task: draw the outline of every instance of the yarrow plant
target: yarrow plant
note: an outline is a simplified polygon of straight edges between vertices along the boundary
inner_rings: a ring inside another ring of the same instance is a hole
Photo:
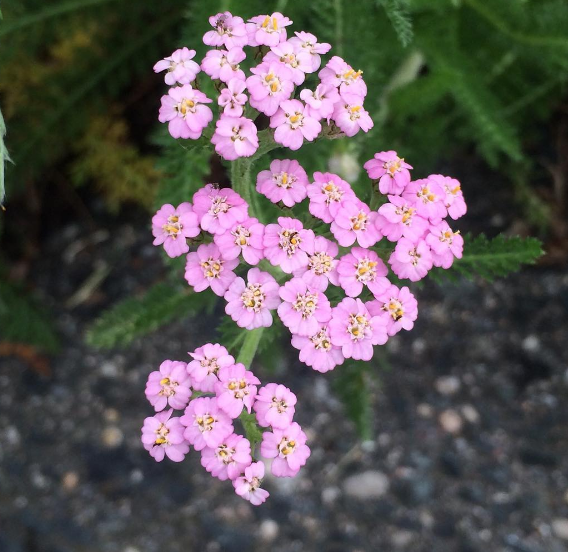
[[[298,406],[295,394],[281,383],[263,382],[249,369],[263,330],[279,319],[288,332],[302,362],[322,374],[339,367],[348,359],[370,361],[376,348],[401,331],[412,329],[418,313],[417,301],[408,287],[393,284],[393,279],[420,281],[433,267],[450,268],[462,255],[464,241],[445,219],[456,220],[467,211],[459,181],[439,174],[412,181],[410,165],[394,151],[380,151],[364,164],[380,208],[372,208],[358,198],[349,182],[330,172],[315,172],[311,178],[296,159],[277,159],[252,179],[251,166],[262,155],[279,146],[295,151],[310,141],[365,133],[374,125],[363,104],[368,91],[361,72],[336,55],[323,66],[321,56],[332,48],[307,32],[290,33],[291,21],[280,13],[259,15],[247,21],[226,11],[209,18],[212,28],[202,39],[211,48],[199,66],[193,59],[196,51],[182,48],[154,65],[155,72],[166,71],[165,83],[172,86],[163,98],[158,120],[167,124],[171,137],[194,140],[204,136],[224,160],[233,161],[230,189],[209,182],[179,206],[163,205],[153,218],[154,245],[162,245],[170,258],[186,255],[185,280],[195,292],[210,290],[223,299],[226,314],[247,333],[237,359],[220,343],[208,343],[189,353],[188,361],[166,360],[148,379],[146,395],[157,414],[145,419],[141,440],[154,459],[181,461],[192,448],[201,453],[201,464],[213,477],[231,481],[237,494],[257,506],[270,496],[262,486],[266,468],[276,477],[295,477],[311,456],[306,434],[294,418]],[[265,222],[256,205],[268,200],[281,209],[281,217]],[[219,96],[211,99],[198,89],[198,78],[212,78]],[[240,64],[247,58],[246,47],[251,48],[255,64],[247,75]],[[320,78],[312,88],[302,86],[313,72]],[[308,213],[295,216],[293,209],[305,201]]]

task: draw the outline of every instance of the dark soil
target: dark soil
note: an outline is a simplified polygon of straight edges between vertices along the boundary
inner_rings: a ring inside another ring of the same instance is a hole
[[[331,377],[310,371],[289,350],[273,378],[289,386],[298,394],[297,418],[308,433],[312,455],[298,479],[265,481],[271,496],[266,504],[255,509],[234,494],[230,484],[213,479],[201,468],[198,453],[191,453],[182,464],[155,463],[139,444],[140,426],[151,409],[144,396],[146,376],[166,358],[185,359],[188,351],[211,339],[218,318],[202,317],[173,324],[123,350],[97,351],[84,345],[84,331],[95,315],[115,301],[145,289],[166,274],[158,251],[151,246],[145,218],[128,216],[95,234],[80,222],[71,222],[49,231],[31,271],[34,286],[51,308],[65,347],[51,360],[49,377],[37,373],[21,358],[3,358],[0,370],[0,552],[198,552],[283,551],[365,552],[378,550],[424,552],[563,552],[568,548],[568,275],[563,267],[530,268],[494,283],[427,284],[417,290],[420,313],[414,330],[389,340],[387,347],[390,369],[376,365],[377,381],[372,380],[374,440],[362,444],[330,388]],[[474,198],[462,228],[496,232],[511,226],[513,216],[506,207],[504,192],[496,191],[490,198]],[[102,262],[112,269],[90,300],[72,308],[68,300]],[[358,476],[366,472],[371,484],[360,486]],[[254,367],[263,379],[263,366]]]

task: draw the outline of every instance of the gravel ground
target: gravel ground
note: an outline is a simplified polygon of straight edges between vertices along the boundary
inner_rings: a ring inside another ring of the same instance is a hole
[[[105,306],[122,297],[144,289],[163,275],[162,262],[139,225],[124,224],[86,238],[89,234],[79,225],[69,225],[49,237],[34,269],[34,283],[52,308],[65,346],[51,361],[51,377],[40,376],[18,358],[3,359],[0,371],[0,550],[4,552],[311,551],[560,552],[568,550],[568,395],[568,275],[560,268],[532,268],[492,284],[463,282],[442,287],[428,284],[418,290],[420,314],[414,331],[392,338],[387,345],[391,369],[375,366],[380,378],[373,385],[373,423],[376,439],[361,444],[330,388],[330,377],[303,368],[290,350],[275,378],[298,393],[297,419],[308,433],[312,456],[299,477],[292,480],[266,479],[271,496],[266,505],[256,509],[233,494],[230,484],[212,479],[200,466],[198,453],[191,453],[182,464],[156,464],[142,448],[138,437],[143,418],[152,412],[143,394],[146,377],[165,358],[187,359],[186,352],[209,340],[216,318],[201,318],[173,324],[123,350],[96,351],[84,346],[83,335],[88,321]],[[112,268],[101,288],[87,302],[73,308],[67,301],[101,262]],[[255,367],[262,379],[262,365]]]

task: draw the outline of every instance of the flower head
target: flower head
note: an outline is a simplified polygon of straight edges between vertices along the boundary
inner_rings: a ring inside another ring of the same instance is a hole
[[[200,137],[204,128],[209,124],[213,118],[213,114],[210,108],[203,104],[212,102],[200,91],[194,89],[188,84],[182,86],[170,88],[167,95],[162,96],[159,114],[159,120],[163,123],[168,122],[168,129],[172,137],[177,138],[185,138],[196,139]]]
[[[248,218],[237,223],[223,234],[215,234],[213,238],[215,243],[223,253],[223,257],[228,260],[237,258],[241,252],[245,261],[251,265],[256,265],[264,257],[263,248],[264,225],[255,218]]]
[[[300,351],[299,356],[300,361],[311,367],[315,370],[322,373],[328,372],[337,366],[343,364],[344,358],[341,348],[331,342],[329,327],[327,323],[320,325],[312,335],[308,336],[292,335],[292,345]]]
[[[321,59],[320,54],[326,54],[331,49],[331,45],[327,43],[317,43],[317,37],[310,33],[304,32],[295,32],[295,36],[290,38],[288,41],[301,51],[305,52],[310,55],[311,69],[310,73],[318,70],[321,64]]]
[[[343,201],[349,199],[355,200],[357,199],[349,183],[342,179],[338,175],[331,173],[314,172],[314,183],[308,186],[308,197],[310,198],[309,209],[311,214],[327,223],[331,223],[334,219]]]
[[[280,62],[287,66],[291,71],[293,81],[295,85],[299,85],[303,83],[305,79],[305,73],[312,73],[312,63],[310,54],[300,49],[289,41],[283,42],[271,48],[271,51],[266,54],[263,61],[268,62]]]
[[[291,424],[295,412],[296,396],[288,388],[283,385],[273,383],[269,383],[259,389],[253,408],[256,413],[256,417],[258,422],[261,427],[267,427],[272,426],[273,428],[284,429]]]
[[[388,195],[389,202],[382,205],[378,210],[379,216],[376,221],[376,225],[381,233],[391,242],[396,242],[403,236],[414,242],[418,241],[428,230],[429,224],[427,219],[417,214],[417,210],[414,203],[396,195]]]
[[[203,38],[204,44],[217,47],[224,46],[229,50],[236,48],[241,48],[247,45],[248,41],[248,36],[246,30],[246,26],[242,18],[237,16],[233,16],[230,12],[226,11],[209,17],[209,22],[213,30],[206,32]]]
[[[417,301],[414,296],[407,287],[399,288],[391,284],[388,288],[381,293],[376,299],[365,304],[370,313],[374,316],[381,316],[386,322],[386,329],[389,336],[393,336],[402,329],[411,330],[418,315]]]
[[[234,160],[240,157],[250,157],[255,153],[259,146],[257,132],[257,128],[253,121],[244,117],[231,117],[222,115],[216,124],[216,130],[212,137],[211,141],[215,146],[215,150],[224,160]]]
[[[379,191],[383,194],[388,194],[399,195],[403,193],[411,178],[409,170],[413,167],[405,162],[403,158],[399,158],[395,151],[389,150],[390,151],[380,152],[375,154],[373,159],[366,162],[364,166],[370,178],[374,180],[379,179]]]
[[[429,218],[432,223],[438,222],[447,215],[447,209],[445,205],[446,193],[442,186],[435,180],[431,180],[427,178],[410,182],[406,188],[402,197],[408,201],[413,203],[416,209],[417,214],[425,218]]]
[[[209,50],[206,55],[201,64],[202,70],[213,79],[218,79],[222,82],[229,83],[232,79],[245,80],[245,75],[239,64],[245,59],[246,55],[242,49],[238,48],[233,48],[227,51],[223,49],[215,50]]]
[[[233,270],[239,263],[238,259],[228,260],[224,259],[218,247],[214,244],[205,244],[199,246],[196,252],[187,254],[187,259],[185,273],[185,278],[190,286],[193,286],[196,292],[201,292],[209,286],[216,295],[223,296],[236,276]]]
[[[205,447],[201,452],[201,464],[211,475],[223,481],[228,479],[233,480],[240,476],[244,471],[252,462],[250,441],[242,436],[232,433],[227,437],[217,446],[213,448]]]
[[[282,102],[290,98],[294,88],[292,71],[285,65],[279,62],[264,62],[251,69],[252,75],[246,79],[246,83],[250,98],[249,102],[251,106],[257,109],[268,116],[274,115]]]
[[[334,110],[332,117],[338,127],[343,131],[346,136],[351,137],[358,133],[360,129],[367,133],[374,125],[369,113],[363,108],[362,101],[355,96],[350,103],[341,100],[334,104]]]
[[[388,273],[387,267],[374,251],[372,251],[358,247],[353,247],[349,253],[340,258],[337,268],[339,283],[349,297],[356,297],[360,295],[365,285],[375,296],[379,295],[391,285],[386,277]]]
[[[433,266],[433,261],[431,249],[425,240],[421,239],[416,242],[412,242],[406,238],[401,238],[397,244],[389,259],[389,263],[394,273],[400,278],[406,278],[412,281],[418,281],[424,277]]]
[[[321,131],[321,125],[318,120],[308,115],[304,105],[299,100],[288,100],[280,103],[280,109],[271,117],[270,124],[270,128],[275,128],[274,139],[276,142],[288,147],[292,150],[297,150],[302,146],[304,139],[311,141],[315,140]]]
[[[439,175],[431,175],[427,178],[432,182],[434,182],[441,186],[445,193],[444,203],[447,209],[449,215],[452,219],[456,220],[462,216],[467,212],[467,208],[461,188],[460,182],[456,179],[450,177]]]
[[[264,238],[264,249],[265,258],[274,266],[278,266],[285,272],[289,274],[298,269],[308,264],[308,256],[307,252],[311,247],[314,237],[313,231],[304,229],[302,223],[298,220],[286,217],[278,217],[278,224],[270,224],[266,226]]]
[[[270,15],[262,15],[256,16],[250,19],[246,26],[248,35],[248,42],[250,46],[257,46],[264,45],[272,47],[286,40],[287,36],[286,27],[293,23],[290,19],[277,12],[275,12]]]
[[[261,271],[257,268],[251,268],[248,273],[246,282],[241,278],[236,278],[226,292],[225,297],[227,303],[225,311],[239,326],[250,330],[260,327],[268,327],[272,325],[272,315],[270,310],[276,308],[280,303],[278,282],[268,273]]]
[[[264,457],[273,459],[271,467],[272,474],[278,477],[294,477],[305,463],[310,455],[310,449],[306,444],[307,438],[298,423],[294,422],[284,429],[273,429],[273,432],[267,432],[263,433],[263,439],[261,445],[261,453]]]
[[[282,201],[285,206],[290,207],[302,201],[307,195],[308,178],[305,171],[296,160],[280,160],[276,159],[271,162],[269,170],[262,171],[258,174],[256,184],[256,190],[267,197],[271,202],[276,203]]]
[[[358,200],[353,200],[349,199],[344,201],[337,210],[334,220],[331,225],[331,231],[341,246],[346,247],[350,246],[356,241],[364,248],[370,247],[377,243],[382,237],[381,233],[376,224],[377,212],[371,212],[368,206],[364,203]]]
[[[455,258],[462,258],[464,241],[459,232],[453,232],[447,222],[441,221],[440,223],[431,225],[429,234],[426,236],[425,241],[431,249],[433,265],[446,269],[450,268]]]
[[[331,317],[331,307],[328,299],[322,292],[308,287],[306,281],[300,278],[293,278],[280,288],[280,296],[284,302],[278,308],[278,315],[285,326],[294,334],[309,336],[316,332],[320,324],[328,321]]]
[[[336,243],[321,236],[316,236],[312,244],[307,248],[308,260],[308,264],[294,271],[294,276],[300,277],[306,282],[308,286],[316,290],[323,292],[327,289],[329,282],[338,286],[338,280],[336,267],[338,262],[336,258],[338,251],[338,247]]]
[[[250,371],[246,370],[245,365],[238,363],[220,369],[218,376],[219,380],[215,385],[215,391],[217,398],[217,404],[228,416],[234,419],[240,415],[244,407],[250,414],[257,391],[256,386],[260,384],[260,380]]]
[[[227,349],[219,344],[210,344],[210,343],[198,348],[193,352],[187,353],[194,359],[188,363],[187,370],[193,380],[195,389],[204,392],[213,392],[215,385],[219,380],[218,375],[220,369],[235,364],[235,360],[233,356],[228,353]]]
[[[254,505],[259,505],[265,502],[269,495],[269,493],[264,489],[260,488],[265,471],[263,462],[256,462],[245,468],[243,475],[233,480],[233,485],[237,494]]]
[[[330,336],[332,344],[341,348],[344,357],[368,361],[373,357],[373,345],[381,345],[387,342],[386,322],[380,317],[372,316],[364,304],[360,299],[345,298],[332,310],[332,318],[329,324]]]
[[[191,378],[187,371],[187,365],[185,362],[165,360],[160,366],[158,371],[151,372],[147,381],[145,393],[148,400],[154,407],[157,412],[162,410],[168,406],[175,409],[183,409],[187,406],[192,392],[191,385]]]
[[[218,407],[217,399],[209,397],[200,397],[191,401],[185,410],[184,415],[179,419],[182,425],[185,426],[184,435],[185,439],[199,451],[206,447],[214,448],[221,444],[226,437],[233,433],[233,429],[232,422],[229,416]]]
[[[169,85],[182,84],[188,84],[195,80],[196,76],[200,71],[200,66],[196,62],[192,61],[196,54],[196,50],[190,50],[186,46],[173,52],[171,56],[165,58],[156,63],[153,68],[156,73],[166,70],[165,79],[165,83]]]
[[[163,205],[152,218],[152,231],[155,238],[153,244],[158,245],[163,244],[165,250],[169,257],[174,258],[190,251],[187,242],[187,238],[192,238],[197,236],[200,232],[198,217],[193,211],[191,203],[184,202],[176,208],[170,204]]]
[[[156,415],[145,419],[142,431],[142,442],[144,447],[157,462],[161,462],[166,455],[171,460],[175,462],[181,462],[188,452],[190,447],[184,436],[184,427],[180,422],[180,418],[171,418],[173,410],[170,410],[157,413]]]
[[[341,58],[334,55],[324,68],[318,73],[322,83],[328,83],[339,88],[341,96],[347,103],[351,103],[357,98],[360,102],[367,95],[367,88],[362,77],[362,71],[356,71]]]
[[[242,222],[248,217],[248,206],[242,197],[230,188],[220,188],[212,184],[208,184],[196,192],[193,197],[194,212],[198,215],[201,227],[206,231],[215,234],[222,234],[233,227],[236,223]]]
[[[237,78],[232,78],[228,83],[226,88],[222,89],[218,99],[218,105],[224,108],[224,114],[231,117],[241,117],[243,113],[243,107],[246,103],[248,97],[243,93],[246,88],[246,85],[244,81]]]
[[[333,113],[335,108],[335,104],[340,101],[340,97],[336,87],[330,84],[319,83],[314,92],[306,88],[300,92],[300,97],[306,104],[305,111],[307,115],[317,120],[325,119],[329,120]]]

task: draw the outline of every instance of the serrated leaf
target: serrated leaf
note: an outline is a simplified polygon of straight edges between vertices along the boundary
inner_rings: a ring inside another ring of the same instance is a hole
[[[89,345],[100,348],[109,348],[117,346],[126,346],[136,338],[145,335],[174,320],[183,318],[191,313],[202,311],[206,303],[210,298],[207,293],[198,294],[192,293],[188,288],[173,289],[171,285],[166,283],[159,283],[150,288],[141,298],[134,297],[124,300],[102,314],[92,325],[86,334],[86,340]]]
[[[470,279],[479,276],[490,281],[519,270],[523,264],[534,264],[539,257],[543,255],[542,242],[535,238],[507,237],[502,234],[490,240],[483,234],[474,237],[469,234],[464,237],[464,253],[462,259],[455,259],[452,266],[448,271],[437,267],[428,273],[436,282],[445,279],[456,280],[460,275]]]
[[[412,41],[414,36],[412,22],[408,7],[408,3],[404,0],[378,0],[379,5],[383,7],[394,29],[399,40],[404,47],[408,46]]]
[[[255,446],[262,441],[262,436],[263,432],[256,421],[256,417],[254,413],[249,413],[245,410],[243,410],[239,417],[240,422],[242,423],[246,438],[248,439],[251,445],[251,450],[254,455]]]

